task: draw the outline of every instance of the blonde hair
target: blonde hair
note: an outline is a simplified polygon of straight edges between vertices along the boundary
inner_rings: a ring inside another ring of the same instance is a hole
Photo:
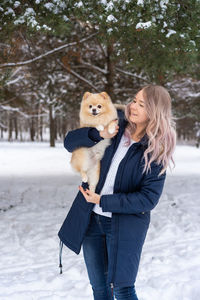
[[[144,153],[145,164],[144,166],[143,173],[151,170],[151,163],[155,162],[158,164],[162,164],[162,169],[159,175],[163,174],[166,170],[169,165],[171,171],[170,159],[175,167],[175,164],[172,155],[175,149],[176,143],[176,138],[175,123],[172,117],[171,108],[171,98],[168,92],[164,87],[157,85],[147,85],[142,88],[145,104],[146,111],[149,119],[148,123],[146,127],[146,134],[148,138],[148,146]],[[136,124],[130,121],[129,114],[130,116],[130,108],[132,101],[126,105],[125,112],[125,116],[128,122],[125,132],[130,136],[135,132],[136,128]]]

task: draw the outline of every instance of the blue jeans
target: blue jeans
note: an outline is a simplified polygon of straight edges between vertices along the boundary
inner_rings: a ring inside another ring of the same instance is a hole
[[[92,211],[90,223],[83,242],[83,254],[86,265],[90,283],[92,287],[94,298],[94,300],[114,300],[114,295],[117,300],[138,300],[136,294],[134,285],[127,287],[114,287],[113,292],[112,291],[111,286],[107,284],[108,265],[108,261],[110,256],[110,246],[112,237],[111,234],[111,218],[97,214]]]

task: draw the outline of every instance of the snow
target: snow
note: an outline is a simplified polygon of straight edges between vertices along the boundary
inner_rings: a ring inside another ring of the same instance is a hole
[[[197,47],[196,46],[196,42],[194,40],[190,40],[190,43],[194,45],[193,46]]]
[[[63,251],[63,275],[59,274],[58,262],[59,242],[57,233],[68,211],[77,192],[80,181],[80,176],[72,171],[69,163],[71,155],[64,149],[63,144],[57,144],[55,148],[50,148],[48,143],[18,142],[1,142],[0,151],[0,228],[1,232],[0,241],[1,270],[0,279],[0,299],[25,300],[29,299],[38,300],[50,299],[57,300],[63,299],[70,300],[93,300],[92,292],[89,282],[82,252],[77,255],[64,246]],[[199,201],[200,187],[199,183],[200,175],[200,150],[192,146],[177,146],[174,157],[176,166],[173,172],[168,174],[162,196],[157,206],[152,212],[151,223],[144,246],[136,284],[137,293],[140,300],[195,300],[200,299],[200,262],[199,258],[200,250],[200,210]]]
[[[15,9],[16,8],[20,6],[20,2],[19,1],[15,1],[14,4]]]
[[[166,22],[164,20],[163,27],[164,28],[168,26]]]
[[[107,0],[100,0],[100,2],[101,4],[106,6],[107,4]]]
[[[175,97],[177,101],[182,101],[182,99],[186,99],[186,101],[190,102],[194,101],[194,99],[199,97],[200,96],[200,92],[199,88],[200,84],[200,80],[194,80],[194,79],[190,77],[186,77],[186,78],[175,80],[167,84],[167,88],[174,94],[174,99]]]
[[[176,34],[176,31],[174,30],[168,29],[168,32],[166,36],[167,38],[174,34]]]
[[[23,24],[25,21],[24,16],[19,17],[16,21],[15,19],[14,24],[15,25]]]
[[[27,8],[24,14],[24,16],[36,15],[35,10],[34,12],[33,8]]]
[[[144,0],[137,0],[137,5],[145,6],[144,5]]]
[[[67,22],[68,20],[69,22],[69,19],[65,14],[63,17],[63,20]]]
[[[150,21],[146,22],[141,22],[137,23],[136,28],[137,29],[142,28],[140,29],[145,29],[149,28],[152,24],[152,22]]]
[[[37,30],[41,29],[41,27],[38,23],[35,18],[36,14],[34,10],[35,9],[28,7],[30,8],[26,8],[24,15],[19,17],[19,18],[14,21],[15,26],[16,25],[25,23],[25,18],[27,23],[27,24],[33,28],[35,27]],[[37,4],[40,2],[35,3]]]
[[[50,31],[52,29],[45,24],[41,27],[45,29],[45,30],[49,30]]]
[[[107,22],[112,22],[110,21],[117,22],[117,20],[112,14],[107,17]]]
[[[50,2],[46,3],[45,2],[44,7],[51,11],[54,7],[54,4]]]
[[[164,12],[167,8],[167,5],[165,5],[169,3],[169,0],[161,0],[160,3],[160,5]]]
[[[74,6],[79,8],[83,6],[83,2],[81,1],[80,0],[77,4],[76,2]]]
[[[109,34],[113,32],[113,28],[108,28],[107,31],[108,35]]]
[[[108,1],[110,2],[107,2],[106,9],[107,11],[112,10],[113,10],[115,5],[114,4],[112,1]]]
[[[171,175],[173,176],[182,175],[182,174],[187,175],[200,175],[200,150],[194,147],[182,145],[177,147],[174,155],[175,164],[176,164],[174,171]]]
[[[15,14],[15,13],[13,9],[9,7],[8,9],[7,7],[7,12],[6,10],[5,15],[9,15],[10,13],[14,18]]]

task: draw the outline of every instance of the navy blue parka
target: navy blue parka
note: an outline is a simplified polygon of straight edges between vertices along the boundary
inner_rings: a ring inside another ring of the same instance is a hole
[[[108,263],[108,274],[107,283],[119,287],[125,287],[134,285],[138,269],[142,248],[150,222],[150,211],[155,207],[158,202],[162,192],[166,176],[166,172],[158,177],[163,165],[159,165],[154,162],[151,165],[151,172],[142,174],[144,163],[143,155],[148,143],[147,134],[139,142],[133,143],[120,163],[117,172],[114,185],[113,194],[105,195],[101,195],[100,202],[100,206],[104,212],[112,212],[111,228],[113,235],[111,250],[112,254]],[[79,191],[73,202],[71,207],[58,233],[61,242],[77,254],[80,253],[81,246],[90,221],[91,213],[95,204],[86,201],[82,193]],[[65,148],[71,152],[80,147],[92,147],[102,139],[97,129],[92,127],[85,127],[69,131],[65,138],[64,143]],[[99,194],[103,186],[114,154],[117,149],[121,138],[128,123],[125,119],[122,111],[118,110],[119,124],[119,130],[116,136],[112,138],[111,144],[107,147],[101,162],[100,178],[95,192]],[[83,188],[88,188],[88,183],[82,183]]]

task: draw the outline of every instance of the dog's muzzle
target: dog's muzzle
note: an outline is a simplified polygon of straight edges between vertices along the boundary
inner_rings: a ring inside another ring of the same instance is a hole
[[[98,115],[98,114],[95,110],[94,112],[93,110],[92,115]]]

